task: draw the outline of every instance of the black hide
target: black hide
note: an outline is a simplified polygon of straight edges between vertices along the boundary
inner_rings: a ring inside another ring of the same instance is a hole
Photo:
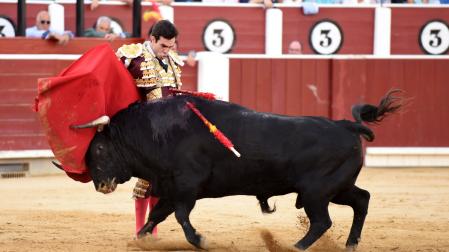
[[[123,110],[113,117],[109,126],[95,136],[87,154],[87,166],[97,189],[99,184],[112,182],[124,183],[133,176],[151,181],[153,185],[152,195],[160,197],[160,201],[152,212],[147,223],[139,234],[151,232],[155,225],[174,212],[185,233],[187,240],[197,247],[203,247],[202,238],[190,224],[189,215],[197,199],[239,195],[254,195],[264,202],[270,197],[294,192],[298,194],[296,208],[304,207],[311,224],[309,232],[294,246],[305,250],[332,225],[327,208],[330,202],[351,206],[355,213],[354,221],[347,243],[348,247],[355,247],[359,240],[368,206],[369,193],[354,185],[363,163],[361,135],[368,140],[374,140],[374,135],[370,129],[362,125],[361,121],[377,121],[398,108],[385,100],[395,101],[391,91],[378,107],[366,104],[355,106],[353,113],[358,122],[344,120],[335,121],[320,117],[293,117],[256,112],[235,104],[219,101],[211,101],[189,96],[178,96],[147,103],[137,103]],[[192,103],[231,140],[242,156],[238,158],[216,140],[203,123],[186,105],[187,100]]]

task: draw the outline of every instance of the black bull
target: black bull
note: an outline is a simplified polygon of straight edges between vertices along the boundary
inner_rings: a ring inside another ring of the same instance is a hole
[[[270,197],[294,192],[298,194],[296,204],[297,209],[303,207],[310,221],[310,228],[304,237],[294,245],[300,249],[306,249],[318,239],[332,224],[328,210],[329,202],[353,207],[354,218],[346,246],[351,249],[357,246],[366,216],[370,194],[354,185],[363,163],[363,154],[360,136],[372,142],[375,134],[361,122],[379,122],[389,113],[395,112],[401,105],[393,90],[383,98],[378,106],[363,104],[354,106],[352,112],[356,121],[341,120],[335,121],[320,117],[292,117],[256,112],[235,104],[219,101],[212,101],[190,96],[178,96],[147,103],[137,103],[119,112],[102,132],[98,132],[91,143],[86,158],[89,171],[98,192],[111,193],[117,185],[136,177],[148,180],[154,184],[151,194],[160,198],[139,236],[152,232],[153,228],[174,212],[189,242],[199,248],[204,248],[203,238],[191,225],[189,215],[197,199],[222,197],[232,195],[254,195],[264,204],[261,209],[270,210],[265,201]],[[192,103],[231,140],[242,155],[239,159],[216,140],[201,121],[186,105],[187,100]]]

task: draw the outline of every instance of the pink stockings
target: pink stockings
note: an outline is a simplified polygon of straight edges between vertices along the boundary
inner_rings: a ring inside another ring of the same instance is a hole
[[[158,201],[158,198],[154,197],[150,197],[148,198],[139,198],[135,199],[135,206],[136,226],[136,235],[144,225],[145,224],[147,219],[146,218],[145,219],[148,206],[149,206],[150,210],[149,212],[152,211],[152,210]],[[157,235],[157,226],[152,230],[152,235],[156,237]]]

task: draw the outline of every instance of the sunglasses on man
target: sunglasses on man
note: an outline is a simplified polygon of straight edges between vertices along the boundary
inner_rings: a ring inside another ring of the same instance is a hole
[[[49,24],[52,23],[48,20],[41,20],[40,23],[43,24]]]

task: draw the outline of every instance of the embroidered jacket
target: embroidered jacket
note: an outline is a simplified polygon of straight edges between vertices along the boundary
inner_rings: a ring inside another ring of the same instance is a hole
[[[159,88],[166,87],[179,88],[182,86],[181,77],[181,67],[184,63],[174,51],[169,51],[168,56],[161,62],[167,66],[167,71],[164,68],[156,57],[150,45],[149,40],[141,44],[136,44],[124,45],[117,50],[117,57],[119,57],[125,65],[135,80],[137,87],[145,92],[147,99],[154,98],[159,98],[162,94],[162,90]]]

